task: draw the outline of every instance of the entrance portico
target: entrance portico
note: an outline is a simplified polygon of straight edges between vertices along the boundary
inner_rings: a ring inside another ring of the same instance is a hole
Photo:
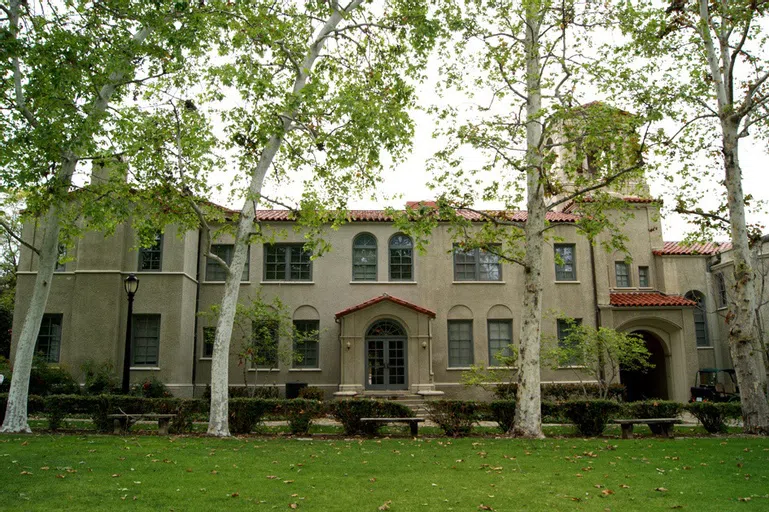
[[[414,394],[428,395],[443,394],[435,391],[431,358],[432,354],[431,321],[436,316],[435,312],[404,300],[385,294],[350,307],[336,314],[336,320],[340,325],[341,365],[340,386],[336,396],[352,396],[381,391],[407,391]]]

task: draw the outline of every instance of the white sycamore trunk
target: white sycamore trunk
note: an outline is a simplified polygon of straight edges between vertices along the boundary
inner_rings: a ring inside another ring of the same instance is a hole
[[[735,81],[733,64],[729,58],[732,49],[728,44],[729,35],[725,26],[717,25],[719,49],[712,38],[709,5],[708,0],[699,0],[700,32],[704,45],[713,86],[718,102],[722,136],[725,179],[733,252],[733,277],[728,306],[727,322],[729,329],[728,337],[731,357],[740,391],[744,430],[748,433],[769,434],[769,407],[766,390],[766,370],[761,342],[758,337],[756,308],[757,300],[755,281],[756,275],[752,263],[745,213],[741,168],[739,162],[739,142],[740,124],[744,116],[735,112],[734,92]]]
[[[225,284],[225,288],[218,318],[212,359],[211,382],[211,397],[208,434],[221,437],[229,436],[228,417],[229,362],[230,344],[239,294],[240,280],[245,265],[250,239],[254,226],[256,206],[260,197],[264,179],[284,139],[283,134],[291,130],[291,121],[296,111],[292,111],[283,115],[283,132],[270,138],[251,176],[248,193],[241,211],[236,235],[234,252]],[[298,96],[305,87],[311,71],[323,47],[328,36],[342,20],[344,15],[355,9],[361,4],[363,0],[355,0],[349,4],[345,11],[335,10],[310,46],[309,50],[297,74],[293,89],[294,95]]]
[[[19,432],[31,432],[27,422],[28,416],[27,401],[33,355],[52,280],[58,260],[60,224],[59,205],[53,204],[39,223],[43,232],[42,244],[39,249],[38,269],[32,294],[19,339],[13,365],[13,371],[4,421],[0,432],[14,433]],[[94,100],[83,124],[85,126],[94,118],[98,119],[107,109],[111,98],[125,78],[125,70],[111,73],[106,84],[102,86]],[[78,162],[77,151],[65,151],[55,182],[61,190],[68,191]],[[17,108],[27,112],[26,116],[29,122],[36,122],[33,115],[27,109],[21,90],[21,71],[18,61],[14,61],[14,79],[16,80]],[[143,27],[133,35],[132,42],[139,46],[151,33],[151,29]],[[13,2],[11,9],[11,25],[16,28],[18,21],[18,2]],[[72,142],[75,149],[87,141],[76,139]]]
[[[542,100],[540,85],[539,28],[538,2],[529,2],[526,14],[527,19],[525,45],[527,68],[527,122],[526,126],[527,160],[527,218],[525,226],[524,293],[520,341],[519,366],[515,419],[513,436],[533,438],[544,438],[541,427],[540,350],[541,335],[542,263],[546,209],[541,179],[542,161],[540,150],[542,131],[540,113]]]
[[[737,126],[721,123],[724,130],[723,149],[733,249],[733,284],[731,288],[728,312],[729,342],[730,352],[740,391],[744,428],[747,433],[769,434],[769,405],[766,392],[766,369],[764,361],[764,351],[758,335],[756,309],[757,300],[755,283],[756,277],[755,270],[751,265],[750,253],[744,207],[741,170],[738,158],[738,149]]]
[[[4,421],[0,433],[32,433],[28,423],[28,390],[35,345],[50,290],[50,286],[58,259],[59,218],[57,206],[52,206],[40,223],[43,230],[42,246],[40,248],[39,263],[32,295],[25,317],[14,360],[13,372],[8,397]]]

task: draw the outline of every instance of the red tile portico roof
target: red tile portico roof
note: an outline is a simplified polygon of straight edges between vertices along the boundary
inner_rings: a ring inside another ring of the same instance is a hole
[[[511,222],[525,222],[527,218],[527,211],[512,211],[492,210],[480,212],[465,210],[458,210],[461,216],[471,221],[483,221],[486,215]],[[352,222],[392,222],[394,217],[383,210],[350,210],[347,215],[347,221]],[[257,221],[272,222],[290,222],[295,220],[292,211],[286,210],[257,210],[255,216]],[[574,214],[557,212],[547,212],[546,218],[549,222],[560,223],[576,223],[580,217]]]
[[[436,318],[436,313],[430,310],[417,305],[410,302],[384,293],[384,294],[343,310],[335,314],[335,318],[338,319],[351,313],[355,312],[384,301],[389,301],[395,303],[431,317],[432,318]]]
[[[677,241],[664,242],[663,249],[653,251],[653,254],[666,256],[677,255],[713,255],[732,249],[731,242],[720,243],[715,242],[688,244]]]
[[[697,305],[697,303],[684,297],[677,295],[666,295],[660,292],[625,292],[623,293],[610,293],[610,305],[616,307],[692,307]]]

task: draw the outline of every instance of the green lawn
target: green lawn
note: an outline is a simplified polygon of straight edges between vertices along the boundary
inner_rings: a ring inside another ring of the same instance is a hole
[[[191,437],[42,435],[0,437],[0,510],[290,510],[294,503],[299,510],[334,511],[375,511],[386,503],[390,511],[559,510],[690,510],[695,511],[769,510],[769,443],[762,438],[680,438],[672,440],[645,438],[632,440],[563,438],[538,441],[479,438],[456,439],[424,438],[310,440],[271,438],[216,439]]]

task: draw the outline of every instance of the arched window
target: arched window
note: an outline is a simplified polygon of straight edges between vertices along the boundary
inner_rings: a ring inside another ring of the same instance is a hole
[[[694,318],[696,342],[698,347],[706,347],[710,346],[707,329],[705,302],[705,298],[703,294],[694,290],[686,293],[684,298],[697,302],[694,312]]]
[[[397,233],[391,237],[389,244],[389,276],[390,280],[413,280],[413,242],[408,236],[401,233]]]
[[[353,280],[368,280],[377,281],[377,242],[374,236],[368,233],[361,233],[354,238],[353,243]]]

